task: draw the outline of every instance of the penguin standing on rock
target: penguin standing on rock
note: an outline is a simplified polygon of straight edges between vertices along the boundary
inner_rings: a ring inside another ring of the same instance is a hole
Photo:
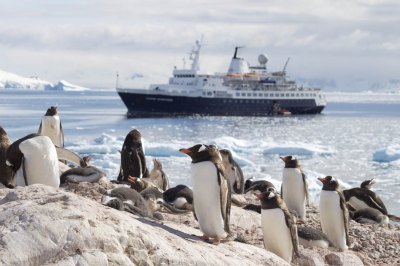
[[[117,180],[121,183],[129,183],[129,176],[133,179],[140,179],[149,176],[144,153],[144,149],[142,141],[142,134],[136,129],[132,129],[127,135],[124,141],[123,146],[121,152],[121,162],[120,171]],[[132,186],[135,187],[135,185]]]
[[[0,182],[5,186],[9,188],[11,188],[15,187],[15,181],[13,172],[10,167],[6,165],[7,155],[7,150],[8,148],[12,143],[7,134],[5,130],[0,126]]]
[[[58,114],[57,107],[53,106],[51,106],[43,117],[40,124],[38,132],[39,135],[48,136],[56,146],[60,147],[64,147],[64,134],[60,118]]]
[[[335,246],[343,251],[347,250],[349,243],[348,220],[348,211],[346,205],[345,199],[340,189],[338,181],[334,177],[330,176],[326,176],[325,178],[318,178],[323,184],[322,191],[321,191],[319,207],[320,211],[320,218],[322,230],[327,236],[328,238]]]
[[[289,263],[291,263],[294,258],[299,256],[298,245],[298,240],[297,229],[294,217],[291,215],[284,202],[274,187],[269,187],[260,194],[255,194],[261,201],[261,227],[263,232],[264,244],[264,248],[277,255]]]
[[[285,165],[283,172],[282,184],[281,191],[282,197],[290,211],[295,212],[298,217],[303,221],[306,217],[306,203],[308,206],[308,187],[305,175],[301,168],[298,160],[293,156],[288,156],[284,157],[279,157],[284,161]]]
[[[189,148],[180,149],[181,152],[190,156],[192,160],[191,167],[191,176],[193,184],[194,216],[199,223],[200,229],[203,233],[202,240],[210,241],[214,244],[220,243],[221,239],[226,237],[230,234],[229,223],[231,204],[231,194],[229,181],[225,178],[222,160],[220,153],[215,145],[210,145],[198,144]]]

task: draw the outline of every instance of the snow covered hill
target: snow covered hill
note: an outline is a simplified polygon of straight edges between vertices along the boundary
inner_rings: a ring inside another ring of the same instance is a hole
[[[19,90],[47,90],[70,91],[79,91],[90,90],[90,89],[69,83],[63,80],[62,80],[55,84],[38,78],[39,77],[28,77],[30,78],[19,76],[19,75],[0,70],[0,89]]]

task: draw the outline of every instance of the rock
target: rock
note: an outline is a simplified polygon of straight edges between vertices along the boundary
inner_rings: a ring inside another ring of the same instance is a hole
[[[199,230],[185,224],[168,221],[161,223],[106,207],[95,201],[60,189],[56,189],[43,185],[33,185],[26,187],[20,187],[9,191],[4,198],[0,200],[0,265],[125,265],[288,265],[285,261],[262,248],[233,241],[222,243],[216,246],[200,240],[197,236],[201,234]],[[97,198],[97,193],[87,193],[91,197]],[[185,215],[180,218],[185,219]]]
[[[298,260],[298,264],[302,266],[324,266],[325,264],[323,259],[319,253],[315,251],[308,249],[303,249],[305,250],[301,250],[301,255],[299,259]]]
[[[337,266],[342,265],[349,265],[356,266],[360,265],[360,266],[364,265],[360,258],[353,254],[348,252],[347,253],[341,252],[339,253],[331,253],[325,256],[325,262],[329,265],[333,265]]]

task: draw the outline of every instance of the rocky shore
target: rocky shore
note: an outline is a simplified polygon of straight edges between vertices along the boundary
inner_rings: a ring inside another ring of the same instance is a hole
[[[222,243],[217,246],[203,242],[198,238],[201,234],[191,213],[177,215],[162,213],[164,221],[156,221],[115,210],[100,204],[100,198],[104,191],[115,186],[103,178],[98,184],[84,183],[72,184],[56,189],[41,185],[35,185],[13,189],[0,188],[0,265],[288,265],[283,260],[263,248],[259,214],[233,206],[231,216],[231,229],[236,235],[236,240]],[[299,265],[400,265],[400,225],[392,225],[386,228],[375,225],[361,225],[351,221],[350,225],[351,245],[349,251],[341,252],[335,249],[309,248],[300,247],[301,256],[298,260]],[[314,207],[309,207],[306,225],[320,230],[318,210]]]

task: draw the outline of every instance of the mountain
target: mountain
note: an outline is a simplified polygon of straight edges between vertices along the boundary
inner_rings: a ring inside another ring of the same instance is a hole
[[[70,91],[80,91],[89,90],[91,89],[68,83],[67,81],[61,80],[58,83],[54,84],[50,82],[40,79],[37,77],[28,77],[30,78],[19,76],[19,75],[0,70],[0,89],[26,90],[47,90]]]

